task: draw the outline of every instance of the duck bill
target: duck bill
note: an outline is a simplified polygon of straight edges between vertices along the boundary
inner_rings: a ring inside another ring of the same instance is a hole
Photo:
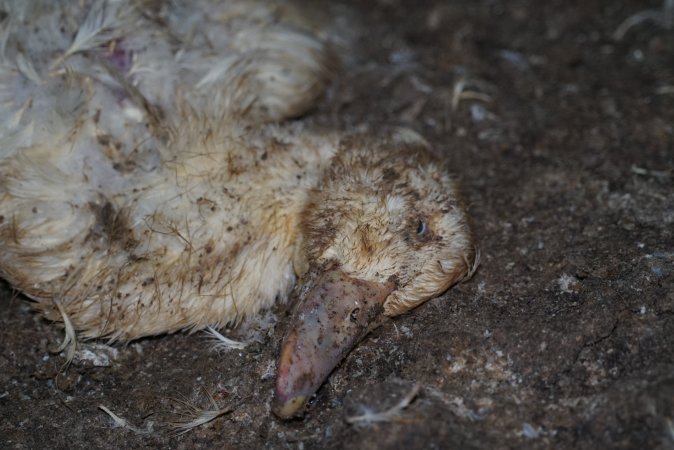
[[[300,289],[300,302],[294,314],[292,326],[283,343],[278,366],[273,411],[278,417],[286,419],[297,415],[303,408],[307,400],[316,392],[332,371],[351,350],[383,317],[383,303],[395,286],[394,282],[379,283],[355,279],[336,269],[331,269],[324,272],[311,275]]]

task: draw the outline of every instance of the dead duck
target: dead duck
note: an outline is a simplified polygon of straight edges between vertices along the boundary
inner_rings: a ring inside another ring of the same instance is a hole
[[[4,3],[0,59],[0,275],[28,297],[47,318],[71,324],[83,337],[127,341],[145,336],[233,324],[287,298],[295,285],[298,305],[278,363],[274,412],[284,418],[297,414],[338,362],[381,317],[401,314],[444,291],[471,272],[476,260],[467,217],[452,180],[434,159],[425,142],[412,132],[394,131],[374,137],[310,129],[300,123],[280,123],[311,108],[326,87],[336,64],[326,36],[285,3],[116,1],[57,2],[34,0]]]

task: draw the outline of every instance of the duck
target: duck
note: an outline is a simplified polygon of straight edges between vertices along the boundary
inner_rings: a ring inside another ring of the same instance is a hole
[[[233,326],[282,301],[296,304],[279,355],[272,410],[281,419],[296,417],[345,355],[378,323],[409,311],[471,275],[478,261],[468,216],[454,180],[423,138],[411,130],[395,129],[372,133],[322,128],[302,119],[323,97],[340,65],[336,31],[288,2],[234,1],[87,0],[77,1],[3,1],[0,46],[0,276],[28,298],[40,314],[77,332],[78,337],[123,342],[160,334]]]

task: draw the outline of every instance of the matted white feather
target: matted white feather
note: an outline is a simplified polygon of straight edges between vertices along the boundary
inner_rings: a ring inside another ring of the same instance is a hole
[[[304,194],[294,187],[315,184],[317,175],[300,177],[307,169],[295,164],[322,165],[335,150],[329,139],[307,136],[299,130],[264,127],[250,132],[249,124],[268,122],[300,113],[313,104],[327,84],[330,53],[327,43],[309,33],[300,21],[284,22],[280,4],[256,2],[180,2],[123,2],[119,1],[53,2],[35,1],[3,3],[9,18],[2,23],[3,50],[0,65],[0,237],[0,274],[38,302],[37,306],[55,320],[62,315],[50,300],[55,293],[62,294],[64,311],[86,335],[126,339],[189,327],[222,326],[256,312],[287,292],[294,278],[286,250],[293,242],[264,228],[243,232],[252,245],[240,246],[242,223],[270,222],[269,214],[280,204],[288,216],[298,216]],[[296,146],[294,162],[277,161],[281,152],[266,149],[269,142]],[[264,196],[251,195],[249,187],[270,179],[278,179],[276,191]],[[269,159],[261,170],[251,171],[265,153]],[[250,253],[266,255],[251,267]],[[164,310],[172,325],[152,315]],[[116,324],[111,316],[126,318]],[[288,171],[283,179],[273,174]],[[223,203],[223,189],[229,190]]]

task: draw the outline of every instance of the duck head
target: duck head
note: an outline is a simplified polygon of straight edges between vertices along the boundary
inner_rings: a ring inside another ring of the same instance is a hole
[[[294,295],[299,296],[291,327],[284,340],[278,365],[273,410],[278,417],[287,418],[297,415],[334,368],[365,335],[385,318],[405,313],[425,301],[440,294],[471,272],[476,257],[465,210],[457,194],[454,183],[431,155],[424,141],[408,132],[399,132],[375,143],[364,138],[353,137],[342,143],[320,183],[311,193],[302,218],[301,239],[294,262],[299,279]]]

